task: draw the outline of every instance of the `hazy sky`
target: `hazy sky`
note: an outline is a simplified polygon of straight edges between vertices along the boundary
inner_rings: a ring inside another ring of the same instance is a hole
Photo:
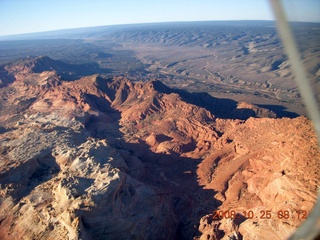
[[[182,21],[223,20],[272,20],[273,16],[267,0],[0,0],[0,35],[6,35],[44,31],[60,29],[120,24],[155,22]],[[302,21],[320,22],[320,0],[284,0],[288,3],[286,8],[290,10],[290,19]]]

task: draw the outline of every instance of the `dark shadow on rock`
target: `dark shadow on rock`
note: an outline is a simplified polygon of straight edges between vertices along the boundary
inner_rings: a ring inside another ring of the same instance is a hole
[[[100,52],[92,54],[91,58],[92,57],[98,59],[103,59],[110,58],[114,56],[114,54],[103,52]]]
[[[156,136],[156,139],[159,143],[172,140],[174,138],[169,137],[164,134],[160,134]]]
[[[0,87],[5,87],[14,82],[15,81],[15,77],[7,72],[4,68],[5,67],[0,67]]]
[[[9,190],[10,194],[13,198],[15,203],[19,202],[22,198],[30,194],[33,189],[37,186],[49,180],[54,177],[59,173],[60,169],[59,165],[56,163],[55,159],[52,155],[50,149],[43,149],[37,156],[29,160],[15,168],[11,168],[11,169],[0,175],[1,184],[10,184],[13,188]]]
[[[114,148],[121,149],[127,151],[142,161],[144,165],[143,175],[138,180],[146,184],[153,186],[156,190],[158,195],[167,200],[166,204],[170,206],[172,212],[176,219],[170,225],[174,226],[174,232],[170,231],[172,235],[167,237],[174,239],[193,239],[198,230],[197,228],[200,222],[201,217],[207,214],[211,213],[221,205],[221,201],[214,198],[217,191],[205,189],[199,185],[198,181],[197,170],[202,159],[194,159],[186,157],[182,157],[178,154],[174,152],[168,154],[151,152],[149,145],[141,141],[138,143],[128,143],[121,140],[115,143]],[[125,161],[130,161],[130,159],[125,159]]]
[[[246,108],[236,109],[238,108],[231,110],[231,115],[233,116],[232,118],[243,120],[246,120],[251,117],[260,117],[262,116],[258,116],[258,114],[252,109]]]
[[[159,92],[168,94],[173,93],[179,94],[179,95],[185,102],[196,105],[200,107],[204,108],[212,113],[215,117],[225,119],[236,119],[245,120],[251,117],[263,117],[263,116],[259,116],[258,112],[257,112],[252,109],[248,109],[244,108],[238,109],[237,106],[238,102],[231,99],[224,99],[216,98],[207,93],[203,92],[197,93],[192,93],[185,90],[179,89],[172,89],[163,84],[161,81],[155,81],[153,84],[155,89]]]
[[[0,126],[0,134],[1,134],[12,131],[14,129],[12,128],[7,128]]]
[[[285,61],[287,60],[285,59],[278,59],[280,60],[275,60],[271,65],[271,71],[274,71],[279,70],[281,64]]]
[[[74,192],[74,197],[76,198],[81,196],[82,195],[87,194],[87,189],[94,184],[95,179],[92,179],[80,177],[75,177],[76,181],[77,180],[73,187],[75,188],[73,189],[77,191]]]
[[[238,213],[237,212],[235,219],[234,218],[234,222],[237,226],[241,226],[239,225],[246,220],[248,219],[246,218],[242,215]]]
[[[258,106],[263,108],[268,109],[276,113],[277,115],[277,117],[282,118],[282,117],[293,118],[300,116],[300,115],[294,112],[287,111],[287,108],[283,106],[277,105],[266,105],[260,104],[256,106]]]
[[[173,93],[178,93],[182,98],[183,100],[187,102],[198,106],[204,108],[212,113],[215,117],[225,119],[236,119],[245,120],[251,117],[262,117],[257,114],[253,109],[249,109],[243,108],[239,109],[237,108],[238,102],[231,99],[224,99],[216,98],[207,93],[203,92],[199,93],[191,93],[183,90],[177,89],[173,89]]]
[[[45,71],[50,71],[55,70],[62,80],[71,81],[76,80],[82,77],[91,75],[96,74],[107,73],[111,73],[113,70],[105,68],[100,68],[98,64],[93,62],[84,64],[72,64],[63,62],[59,60],[55,60],[50,58],[46,56],[42,56],[40,57],[28,57],[20,61],[26,65],[32,67],[32,71],[36,73],[41,73]]]
[[[89,94],[85,94],[85,101],[89,104],[91,108],[97,111],[97,114],[91,114],[87,115],[84,122],[85,128],[91,135],[92,137],[102,139],[107,138],[112,144],[117,138],[121,138],[122,134],[119,130],[120,126],[119,126],[118,122],[121,117],[121,113],[111,107],[111,103],[104,98]]]
[[[221,202],[214,198],[216,191],[205,189],[198,184],[197,168],[202,159],[194,159],[186,157],[182,157],[178,154],[174,152],[168,154],[162,153],[156,153],[150,150],[150,146],[140,139],[138,143],[130,143],[125,140],[121,131],[119,121],[121,117],[120,112],[116,113],[113,109],[113,121],[105,121],[104,117],[94,116],[89,117],[86,123],[86,128],[95,138],[106,139],[109,145],[116,149],[127,164],[128,170],[120,169],[135,179],[153,188],[164,206],[169,206],[170,211],[174,218],[167,216],[163,217],[164,224],[169,226],[162,230],[163,236],[154,236],[154,239],[161,237],[161,239],[193,239],[198,230],[198,226],[201,218],[205,215],[211,213],[221,205]],[[98,225],[102,225],[94,217],[95,209],[93,212],[81,213],[81,218],[85,225],[86,230],[95,238],[103,238],[108,236],[99,236],[94,229]],[[157,137],[159,141],[169,141],[172,139],[160,133]],[[137,159],[142,163],[137,170],[137,165],[132,163]],[[161,226],[151,226],[150,224],[146,228],[150,230]],[[95,99],[90,95],[90,100],[102,101],[102,99]],[[109,109],[108,107],[104,108],[98,107],[101,111]],[[107,111],[100,115],[109,115]],[[131,219],[136,219],[133,215]],[[161,222],[161,219],[156,220]]]
[[[17,114],[19,114],[26,111],[37,99],[36,97],[32,97],[34,98],[23,99],[25,100],[20,100],[14,108],[14,112]]]
[[[114,113],[118,112],[112,108],[110,102],[106,100],[106,99],[102,97],[98,97],[92,94],[86,94],[85,97],[85,101],[94,109],[96,109],[100,111],[101,112],[106,112],[109,114],[110,112]]]

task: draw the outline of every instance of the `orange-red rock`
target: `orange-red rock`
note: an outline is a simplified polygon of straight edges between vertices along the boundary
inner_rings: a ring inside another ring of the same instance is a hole
[[[51,60],[38,58],[33,62],[19,62],[6,67],[6,72],[15,79],[0,88],[1,105],[0,128],[0,239],[9,239],[185,239],[286,239],[304,221],[297,218],[297,210],[309,213],[315,202],[317,192],[320,154],[311,121],[304,117],[276,119],[272,112],[247,103],[240,103],[235,107],[223,105],[231,113],[223,112],[219,100],[199,94],[189,94],[170,89],[158,81],[133,83],[121,77],[108,80],[95,74],[72,81],[62,81],[54,69],[47,71]],[[215,218],[215,210],[233,211],[237,219]],[[279,211],[288,211],[290,219],[279,219]],[[269,220],[259,218],[266,210],[273,214]],[[255,215],[252,219],[244,215],[250,211]],[[214,104],[204,103],[204,99],[215,101]],[[242,120],[234,118],[239,115]]]

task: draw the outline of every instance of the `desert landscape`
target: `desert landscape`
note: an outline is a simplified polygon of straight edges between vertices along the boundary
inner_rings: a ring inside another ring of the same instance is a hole
[[[280,39],[273,21],[215,21],[207,22],[144,24],[116,26],[111,26],[49,32],[45,34],[30,34],[13,37],[0,37],[0,63],[4,64],[28,56],[48,56],[52,58],[75,64],[94,64],[101,69],[99,73],[108,73],[114,76],[124,76],[133,81],[147,81],[151,79],[160,80],[171,87],[183,89],[192,92],[206,92],[213,96],[247,102],[254,103],[278,112],[278,116],[293,117],[299,115],[305,115],[305,110]],[[291,23],[301,55],[304,64],[318,96],[320,91],[318,84],[319,80],[319,23]]]
[[[272,21],[233,21],[225,22],[170,23],[114,26],[59,31],[0,38],[0,239],[235,239],[288,239],[309,215],[316,201],[319,186],[320,152],[312,122],[306,117],[303,103],[293,77],[291,69]],[[294,28],[303,60],[314,88],[318,88],[320,65],[319,24],[295,23]]]

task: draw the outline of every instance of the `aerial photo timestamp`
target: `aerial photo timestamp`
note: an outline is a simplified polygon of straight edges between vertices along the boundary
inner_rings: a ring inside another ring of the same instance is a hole
[[[258,214],[253,212],[252,210],[246,211],[244,211],[240,214],[236,214],[238,213],[234,210],[223,211],[219,210],[214,210],[213,212],[214,214],[213,219],[220,219],[224,218],[229,219],[238,219],[242,218],[257,219],[270,219],[274,217],[280,219],[291,219],[295,218],[302,219],[307,219],[307,211],[298,210],[295,212],[291,212],[287,210],[280,210],[276,212],[272,212],[271,210],[261,210]]]
[[[0,36],[0,239],[67,239],[71,240],[118,239],[288,239],[310,215],[316,202],[319,189],[320,151],[312,121],[307,117],[301,96],[274,21],[270,20],[235,21],[202,21],[126,24],[80,28],[14,35]],[[290,22],[306,71],[319,100],[320,62],[320,23]]]

